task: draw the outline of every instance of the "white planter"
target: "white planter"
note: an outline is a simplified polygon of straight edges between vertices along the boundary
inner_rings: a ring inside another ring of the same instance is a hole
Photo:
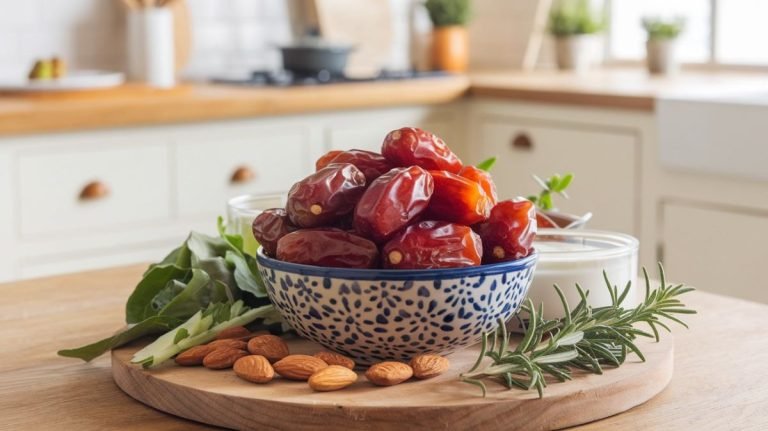
[[[564,70],[572,70],[581,73],[587,71],[600,61],[600,37],[596,35],[572,35],[574,36],[560,37],[555,38],[555,44],[556,58],[559,69]]]
[[[646,43],[647,53],[647,65],[650,73],[655,74],[661,74],[670,75],[678,72],[679,68],[679,62],[677,61],[676,48],[677,44],[675,39],[669,40],[650,40]]]

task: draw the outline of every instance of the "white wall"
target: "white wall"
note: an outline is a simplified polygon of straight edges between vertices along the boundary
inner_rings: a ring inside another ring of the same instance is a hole
[[[37,58],[58,55],[65,59],[74,68],[100,68],[123,71],[125,64],[125,12],[119,0],[0,0],[0,75],[25,73]],[[201,78],[216,74],[279,67],[280,59],[276,46],[290,41],[291,36],[286,0],[188,0],[193,32],[193,52],[185,76]],[[407,23],[410,0],[391,0],[395,17],[392,59],[391,66],[404,67],[408,61]]]

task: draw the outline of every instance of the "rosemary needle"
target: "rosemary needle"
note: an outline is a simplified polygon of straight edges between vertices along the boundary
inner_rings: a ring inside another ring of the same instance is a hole
[[[644,299],[636,308],[624,309],[622,304],[630,291],[631,282],[620,292],[616,286],[611,285],[605,272],[604,277],[612,302],[610,306],[593,308],[587,304],[588,291],[575,284],[581,300],[572,310],[559,287],[554,286],[564,308],[564,318],[549,320],[543,318],[541,305],[537,311],[530,299],[523,305],[521,310],[529,314],[529,324],[519,344],[512,350],[509,346],[509,338],[503,321],[499,321],[499,329],[483,334],[480,354],[474,366],[460,377],[462,381],[480,387],[484,397],[486,393],[486,381],[498,381],[511,389],[536,390],[541,398],[547,384],[544,377],[551,376],[561,382],[571,380],[573,368],[601,375],[604,367],[620,367],[631,352],[645,362],[643,354],[634,342],[639,337],[649,337],[658,341],[660,336],[659,328],[671,331],[665,320],[688,326],[675,315],[697,313],[680,302],[678,297],[695,289],[682,285],[667,285],[663,266],[659,263],[660,287],[651,290],[649,276],[644,267],[645,293]],[[634,326],[639,323],[645,323],[650,329],[650,333]],[[485,358],[490,358],[490,363],[481,368]]]

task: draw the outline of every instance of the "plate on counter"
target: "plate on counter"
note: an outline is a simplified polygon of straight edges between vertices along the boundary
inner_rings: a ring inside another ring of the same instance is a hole
[[[109,88],[119,86],[125,83],[125,75],[120,72],[93,70],[70,71],[65,77],[56,79],[36,80],[30,80],[25,77],[17,79],[4,79],[0,80],[0,92],[19,92],[26,93],[49,92],[98,89]]]

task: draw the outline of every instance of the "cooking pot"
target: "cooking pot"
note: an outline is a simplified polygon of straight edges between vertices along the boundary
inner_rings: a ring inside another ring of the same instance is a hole
[[[314,75],[324,71],[332,75],[343,75],[346,67],[349,55],[355,48],[350,45],[332,44],[317,40],[307,40],[293,45],[280,47],[283,60],[283,68],[289,71],[304,74]]]

